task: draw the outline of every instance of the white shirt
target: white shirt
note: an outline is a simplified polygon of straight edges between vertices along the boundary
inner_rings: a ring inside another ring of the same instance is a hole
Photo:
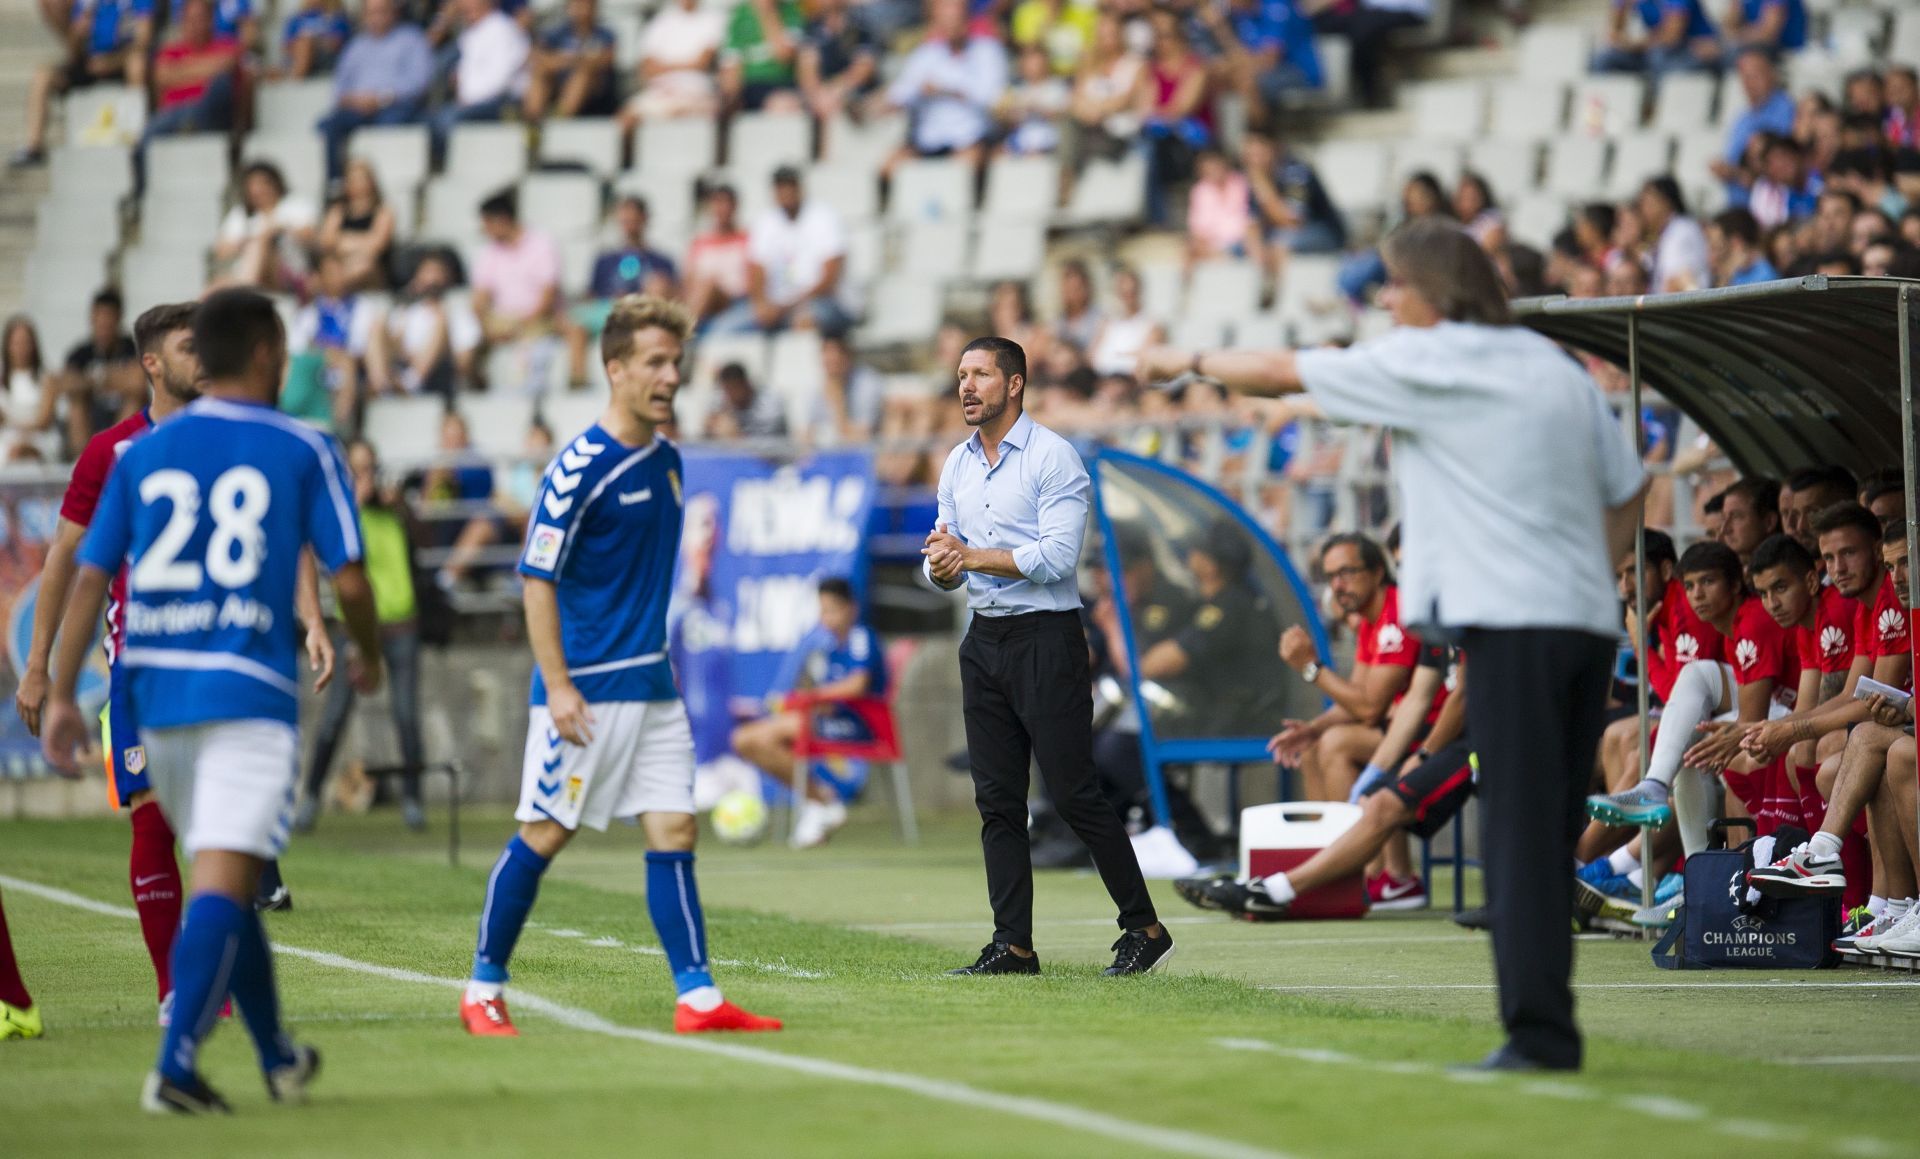
[[[1703,229],[1694,218],[1677,216],[1670,220],[1658,239],[1651,272],[1650,287],[1654,293],[1669,292],[1669,283],[1677,278],[1684,282],[1687,289],[1703,289],[1712,287],[1708,244]]]
[[[387,318],[388,331],[411,361],[424,354],[432,340],[435,321],[432,303],[416,301],[389,311]],[[464,296],[442,298],[440,306],[446,317],[448,351],[451,355],[464,354],[478,348],[482,337],[481,326]],[[418,392],[421,380],[409,370],[401,376],[401,384],[408,392]]]
[[[697,71],[704,55],[721,47],[726,26],[720,12],[704,8],[686,9],[674,6],[663,9],[647,23],[642,35],[640,49],[642,59],[669,71],[657,75],[649,86],[684,87],[690,80],[696,88],[711,88],[711,81],[704,72]]]
[[[510,95],[518,95],[525,87],[530,45],[527,35],[518,23],[496,9],[460,33],[458,40],[459,58],[455,76],[455,90],[459,105],[473,105]]]
[[[318,210],[312,203],[300,197],[289,195],[281,199],[272,209],[262,212],[250,212],[244,205],[234,205],[223,218],[219,231],[220,240],[230,242],[247,240],[261,235],[270,225],[284,231],[314,228],[319,220]]]
[[[798,303],[820,280],[828,262],[847,253],[847,239],[841,218],[835,209],[819,201],[806,201],[793,219],[776,205],[764,211],[749,230],[748,260],[764,269],[767,300],[782,307]]]
[[[1638,457],[1590,376],[1550,340],[1526,329],[1446,323],[1428,328],[1403,327],[1347,350],[1306,350],[1297,355],[1299,373],[1308,393],[1334,421],[1383,426],[1393,434],[1391,463],[1404,511],[1400,605],[1403,622],[1414,626],[1573,629],[1611,638],[1619,633],[1618,598],[1604,532],[1605,512],[1632,499],[1644,480]]]
[[[970,147],[985,138],[992,127],[991,113],[1008,84],[1008,64],[1005,51],[998,41],[976,36],[957,54],[944,42],[926,40],[907,57],[888,94],[893,105],[913,110],[913,146],[922,153]],[[929,97],[921,91],[930,84],[940,93]]]

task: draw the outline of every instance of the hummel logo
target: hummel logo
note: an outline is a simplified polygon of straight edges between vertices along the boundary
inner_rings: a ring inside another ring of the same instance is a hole
[[[651,488],[644,488],[638,491],[620,493],[618,499],[620,506],[626,506],[646,502],[652,498]]]
[[[1736,659],[1739,666],[1743,669],[1750,669],[1758,660],[1758,646],[1752,639],[1741,639],[1736,646]]]
[[[589,441],[583,433],[573,442],[572,448],[584,455],[595,455],[606,449],[604,444],[600,444]]]
[[[579,453],[571,447],[562,452],[559,457],[560,464],[567,470],[576,472],[581,470],[592,462],[592,456]]]
[[[551,518],[558,519],[563,518],[573,505],[574,499],[550,492],[545,496],[543,505]],[[575,476],[573,480],[576,484],[579,478]],[[556,474],[555,479],[564,477]]]

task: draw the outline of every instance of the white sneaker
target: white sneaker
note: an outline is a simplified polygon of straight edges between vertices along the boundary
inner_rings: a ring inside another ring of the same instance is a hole
[[[792,848],[799,849],[813,848],[823,844],[847,821],[847,808],[840,802],[822,803],[808,800],[801,805],[789,843]]]
[[[1880,919],[1875,922],[1876,932],[1870,935],[1857,938],[1854,942],[1855,949],[1872,953],[1888,953],[1893,951],[1889,943],[1900,938],[1898,945],[1905,947],[1902,952],[1912,952],[1920,949],[1920,905],[1916,905],[1898,920],[1882,929]]]

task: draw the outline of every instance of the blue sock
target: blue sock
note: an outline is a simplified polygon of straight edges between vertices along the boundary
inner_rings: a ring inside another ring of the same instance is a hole
[[[175,999],[170,1025],[165,1031],[157,1066],[162,1075],[175,1082],[190,1081],[196,1070],[198,1046],[217,1024],[219,1009],[229,995],[249,914],[238,902],[218,894],[202,893],[192,897],[172,950],[171,968]]]
[[[478,940],[474,959],[473,978],[480,982],[503,983],[508,979],[507,963],[536,898],[541,877],[549,863],[516,834],[506,845],[490,876],[485,904],[480,918]]]
[[[246,924],[241,933],[231,988],[233,996],[258,1052],[263,1072],[293,1063],[293,1047],[283,1028],[271,953],[262,921],[256,912],[247,912]]]
[[[651,852],[646,853],[647,877],[647,899],[650,916],[667,957],[679,995],[714,984],[708,966],[704,919],[693,871],[694,854],[690,852]]]

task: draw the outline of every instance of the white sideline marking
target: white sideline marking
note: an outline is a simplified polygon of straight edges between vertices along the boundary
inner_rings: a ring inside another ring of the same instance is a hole
[[[1920,1062],[1920,1055],[1868,1055],[1811,1057],[1791,1058],[1778,1060],[1792,1065],[1813,1066],[1900,1064]]]
[[[1863,980],[1856,982],[1807,982],[1782,980],[1778,981],[1722,982],[1612,982],[1574,983],[1575,990],[1681,990],[1697,988],[1716,989],[1837,989],[1920,988],[1920,980],[1909,982]],[[1442,990],[1497,991],[1497,985],[1489,983],[1410,983],[1406,984],[1388,983],[1355,984],[1264,985],[1257,988],[1265,991],[1286,993],[1303,992],[1349,992],[1366,991],[1397,992]],[[1892,1061],[1907,1061],[1908,1055]]]
[[[302,1024],[317,1023],[371,1024],[399,1022],[444,1022],[445,1014],[413,1013],[335,1013],[304,1013],[296,1020]],[[73,1020],[60,1019],[57,1029],[159,1029],[153,1017],[137,1018]]]
[[[1218,1038],[1213,1043],[1226,1050],[1270,1054],[1309,1063],[1354,1066],[1381,1073],[1435,1077],[1472,1084],[1499,1085],[1526,1095],[1566,1100],[1612,1099],[1608,1095],[1572,1079],[1519,1078],[1495,1072],[1454,1071],[1434,1065],[1400,1061],[1377,1061],[1329,1050],[1280,1046],[1260,1039]],[[1776,1140],[1805,1138],[1808,1132],[1803,1127],[1746,1118],[1713,1119],[1708,1108],[1660,1094],[1637,1094],[1610,1100],[1618,1105],[1658,1119],[1694,1123],[1726,1135],[1747,1139]],[[1879,1138],[1855,1136],[1832,1141],[1834,1148],[1844,1153],[1868,1157],[1891,1155],[1895,1150]]]
[[[523,1010],[533,1010],[573,1029],[790,1071],[817,1078],[890,1089],[950,1104],[1033,1120],[1166,1152],[1210,1159],[1289,1159],[1283,1152],[1179,1129],[1140,1123],[1067,1104],[980,1089],[963,1083],[870,1068],[750,1046],[617,1025],[596,1014],[516,989],[513,1001]],[[365,962],[328,952],[275,943],[275,952],[331,967],[389,980],[460,990],[467,981]],[[111,917],[137,919],[136,911],[33,882],[0,874],[0,885],[71,907]]]
[[[794,967],[784,962],[767,962],[713,957],[711,964],[729,968],[740,968],[795,978],[812,980],[830,977],[828,973]],[[634,953],[659,957],[665,957],[665,951],[658,946],[644,945],[627,946],[620,940],[609,935],[586,940],[582,943],[594,948],[629,949]],[[566,939],[588,939],[585,932],[568,928],[548,929],[530,921],[524,928],[544,932],[552,936]]]

